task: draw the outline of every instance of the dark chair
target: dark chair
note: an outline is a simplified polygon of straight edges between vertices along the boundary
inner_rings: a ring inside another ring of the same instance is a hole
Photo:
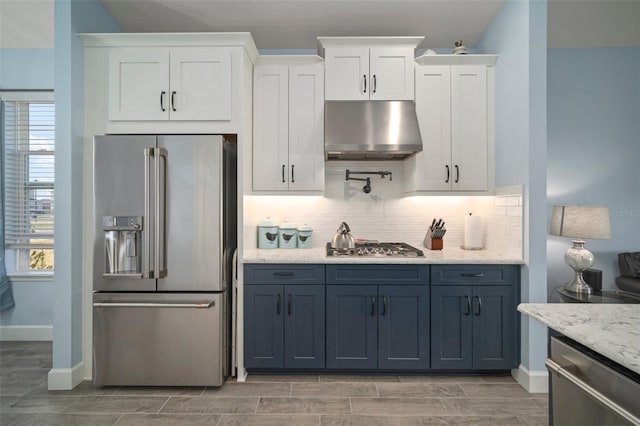
[[[618,253],[618,260],[620,271],[620,275],[615,280],[616,285],[620,290],[633,293],[640,294],[640,252],[631,252],[627,253]]]

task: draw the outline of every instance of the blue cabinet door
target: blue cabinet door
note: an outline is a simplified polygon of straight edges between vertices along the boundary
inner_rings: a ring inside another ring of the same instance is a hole
[[[326,364],[328,368],[341,368],[368,369],[377,367],[377,317],[378,313],[377,294],[377,286],[363,285],[334,285],[326,287],[327,360]]]
[[[473,289],[474,296],[473,301],[473,369],[508,369],[516,367],[515,355],[516,351],[516,333],[517,315],[515,307],[513,287],[508,286],[478,286]]]
[[[425,286],[378,286],[378,367],[384,369],[427,369],[429,365],[429,334],[430,330],[429,317],[429,288]]]
[[[473,296],[472,287],[468,286],[432,286],[431,291],[431,369],[472,369],[472,317],[472,300]]]
[[[245,285],[244,289],[245,331],[244,342],[245,364],[246,368],[280,368],[284,367],[283,328],[284,314],[283,307],[283,285]]]
[[[325,285],[284,285],[285,314],[285,340],[284,368],[325,368]]]

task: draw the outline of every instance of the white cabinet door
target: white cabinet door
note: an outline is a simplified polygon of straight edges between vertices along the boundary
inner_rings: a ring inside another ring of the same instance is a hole
[[[170,55],[170,120],[231,120],[231,54],[227,51],[205,47],[173,48]]]
[[[324,190],[324,79],[322,62],[308,65],[292,65],[289,69],[289,190]]]
[[[253,190],[287,190],[289,173],[288,158],[288,65],[271,65],[269,66],[256,66],[254,70],[254,127],[253,150]]]
[[[369,100],[369,93],[371,90],[371,83],[369,77],[369,47],[352,47],[344,48],[339,48],[325,49],[325,100]]]
[[[451,191],[452,176],[451,155],[451,95],[450,91],[451,75],[451,66],[416,66],[416,110],[423,146],[423,151],[415,155],[414,190]]]
[[[370,80],[371,84],[370,97],[371,100],[414,100],[414,48],[390,47],[372,47],[370,50]]]
[[[452,131],[451,135],[453,176],[453,190],[470,191],[484,191],[488,189],[488,131],[487,112],[488,108],[487,85],[487,73],[486,66],[479,65],[477,66],[452,66],[451,79],[451,119]]]
[[[169,54],[166,48],[111,48],[109,54],[109,120],[167,120],[169,116]]]

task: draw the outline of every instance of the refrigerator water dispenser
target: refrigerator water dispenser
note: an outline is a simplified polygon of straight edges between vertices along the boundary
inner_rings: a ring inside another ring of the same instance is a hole
[[[104,216],[102,220],[102,228],[104,232],[105,242],[105,270],[103,276],[106,278],[142,278],[141,246],[142,232],[143,229],[141,216]]]

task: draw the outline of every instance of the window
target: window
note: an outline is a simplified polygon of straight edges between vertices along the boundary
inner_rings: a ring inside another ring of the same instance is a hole
[[[7,272],[17,274],[26,272],[47,271],[52,272],[54,265],[53,247],[54,241],[54,225],[55,197],[54,184],[55,122],[55,110],[52,93],[6,92],[0,94],[2,104],[0,122],[2,142],[4,146],[3,171],[4,175],[5,227],[5,251]]]

